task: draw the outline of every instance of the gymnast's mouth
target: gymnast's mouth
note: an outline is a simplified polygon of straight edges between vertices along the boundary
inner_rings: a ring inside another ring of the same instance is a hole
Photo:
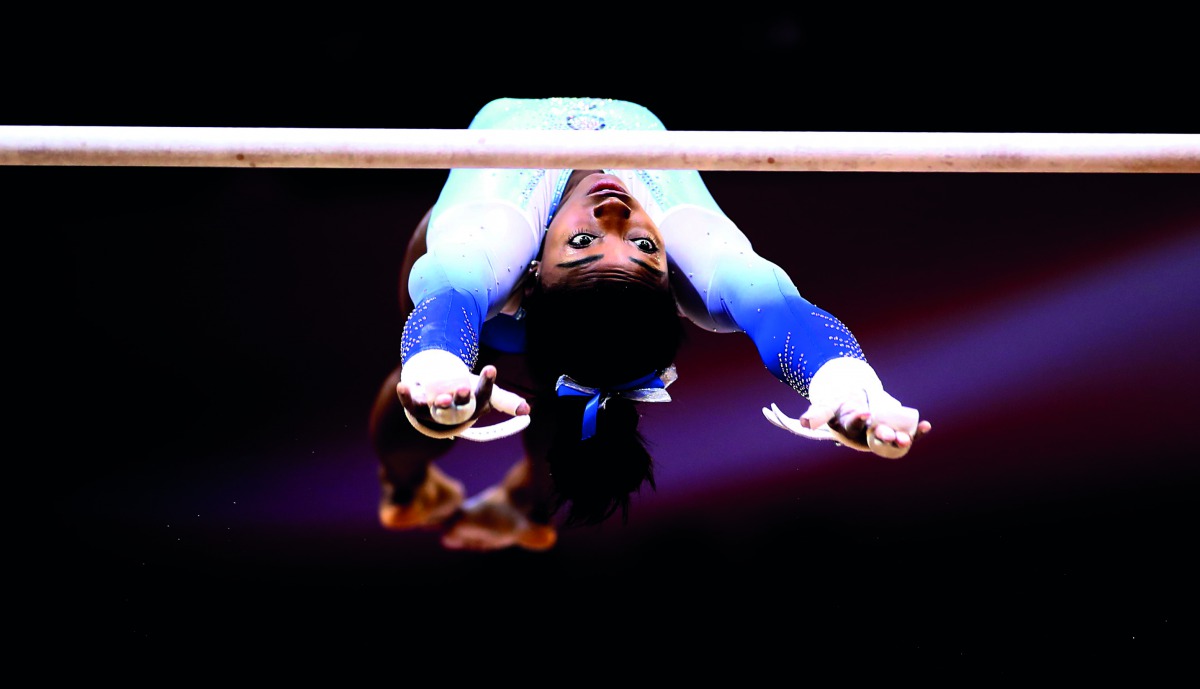
[[[606,178],[598,181],[591,186],[588,192],[589,196],[603,195],[608,196],[617,196],[628,197],[629,193],[624,187],[614,180]]]

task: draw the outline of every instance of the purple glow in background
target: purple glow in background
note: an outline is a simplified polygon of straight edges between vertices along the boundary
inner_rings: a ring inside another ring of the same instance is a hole
[[[1200,384],[1200,369],[1187,363],[1186,346],[1200,335],[1200,238],[1200,232],[1166,238],[1125,255],[1038,283],[979,312],[949,313],[915,332],[879,332],[867,347],[889,365],[881,371],[890,389],[919,403],[936,422],[936,442],[949,449],[920,447],[921,452],[958,452],[969,465],[975,443],[1010,448],[1015,454],[1031,451],[1023,437],[1035,427],[1054,423],[1041,415],[1057,413],[1074,426],[1080,442],[1122,442],[1113,436],[1144,436],[1143,449],[1167,440],[1150,437],[1130,411],[1120,412],[1121,398],[1138,399],[1139,387],[1155,391],[1161,386],[1146,376],[1170,375],[1181,392]],[[768,426],[756,410],[775,401],[797,416],[805,406],[746,356],[705,375],[702,356],[694,354],[687,386],[677,386],[678,406],[645,409],[647,434],[661,450],[658,478],[663,487],[646,508],[686,509],[691,496],[740,491],[772,477],[812,471],[826,463],[864,463],[873,461],[825,443],[806,442]],[[238,500],[259,508],[255,521],[303,526],[342,524],[347,528],[373,526],[375,483],[363,479],[373,473],[369,447],[356,431],[341,442],[310,448],[307,456],[285,455]],[[476,493],[498,480],[521,451],[518,440],[484,444],[462,443],[442,464]],[[1087,421],[1069,407],[1088,395],[1109,395],[1114,401],[1114,414]],[[1101,454],[1102,463],[1079,480],[1095,482],[1107,459]],[[988,419],[1005,419],[1006,427],[993,429]],[[299,513],[289,507],[300,502],[308,507]]]

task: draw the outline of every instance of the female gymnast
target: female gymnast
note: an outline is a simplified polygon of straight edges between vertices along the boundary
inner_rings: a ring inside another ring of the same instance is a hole
[[[381,386],[370,416],[370,435],[380,463],[380,522],[388,529],[440,528],[445,548],[491,550],[513,547],[544,551],[557,543],[558,526],[597,525],[618,512],[627,521],[631,495],[653,482],[653,462],[638,431],[638,404],[669,401],[675,358],[684,336],[683,318],[706,330],[748,334],[769,371],[810,402],[800,418],[790,418],[775,403],[761,411],[772,425],[807,438],[834,440],[847,447],[892,459],[902,457],[932,425],[886,392],[849,328],[800,296],[789,275],[754,251],[745,234],[722,212],[695,170],[452,169],[437,200],[410,239],[401,273],[401,307],[406,316],[399,364]],[[645,107],[622,100],[585,98],[503,99],[488,102],[475,116],[469,128],[664,130],[663,123]],[[454,438],[484,441],[521,432],[525,454],[498,484],[467,500],[462,484],[433,463],[452,448]],[[488,416],[510,418],[488,426],[476,423]]]

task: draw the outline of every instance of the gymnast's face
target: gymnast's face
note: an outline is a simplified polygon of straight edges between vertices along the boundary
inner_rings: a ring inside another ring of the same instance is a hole
[[[633,281],[666,289],[668,282],[666,252],[658,228],[636,199],[631,196],[620,178],[597,171],[574,173],[547,232],[539,268],[542,285],[550,287],[565,283],[585,284],[592,281],[609,279]]]

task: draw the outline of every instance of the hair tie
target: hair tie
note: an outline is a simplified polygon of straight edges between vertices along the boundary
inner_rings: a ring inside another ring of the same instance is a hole
[[[584,409],[581,439],[586,441],[596,433],[598,411],[609,397],[616,396],[636,402],[670,402],[671,398],[665,388],[678,377],[673,365],[661,374],[655,372],[630,382],[608,387],[596,388],[582,385],[567,375],[560,376],[556,384],[556,393],[560,396],[581,396],[590,397]]]

